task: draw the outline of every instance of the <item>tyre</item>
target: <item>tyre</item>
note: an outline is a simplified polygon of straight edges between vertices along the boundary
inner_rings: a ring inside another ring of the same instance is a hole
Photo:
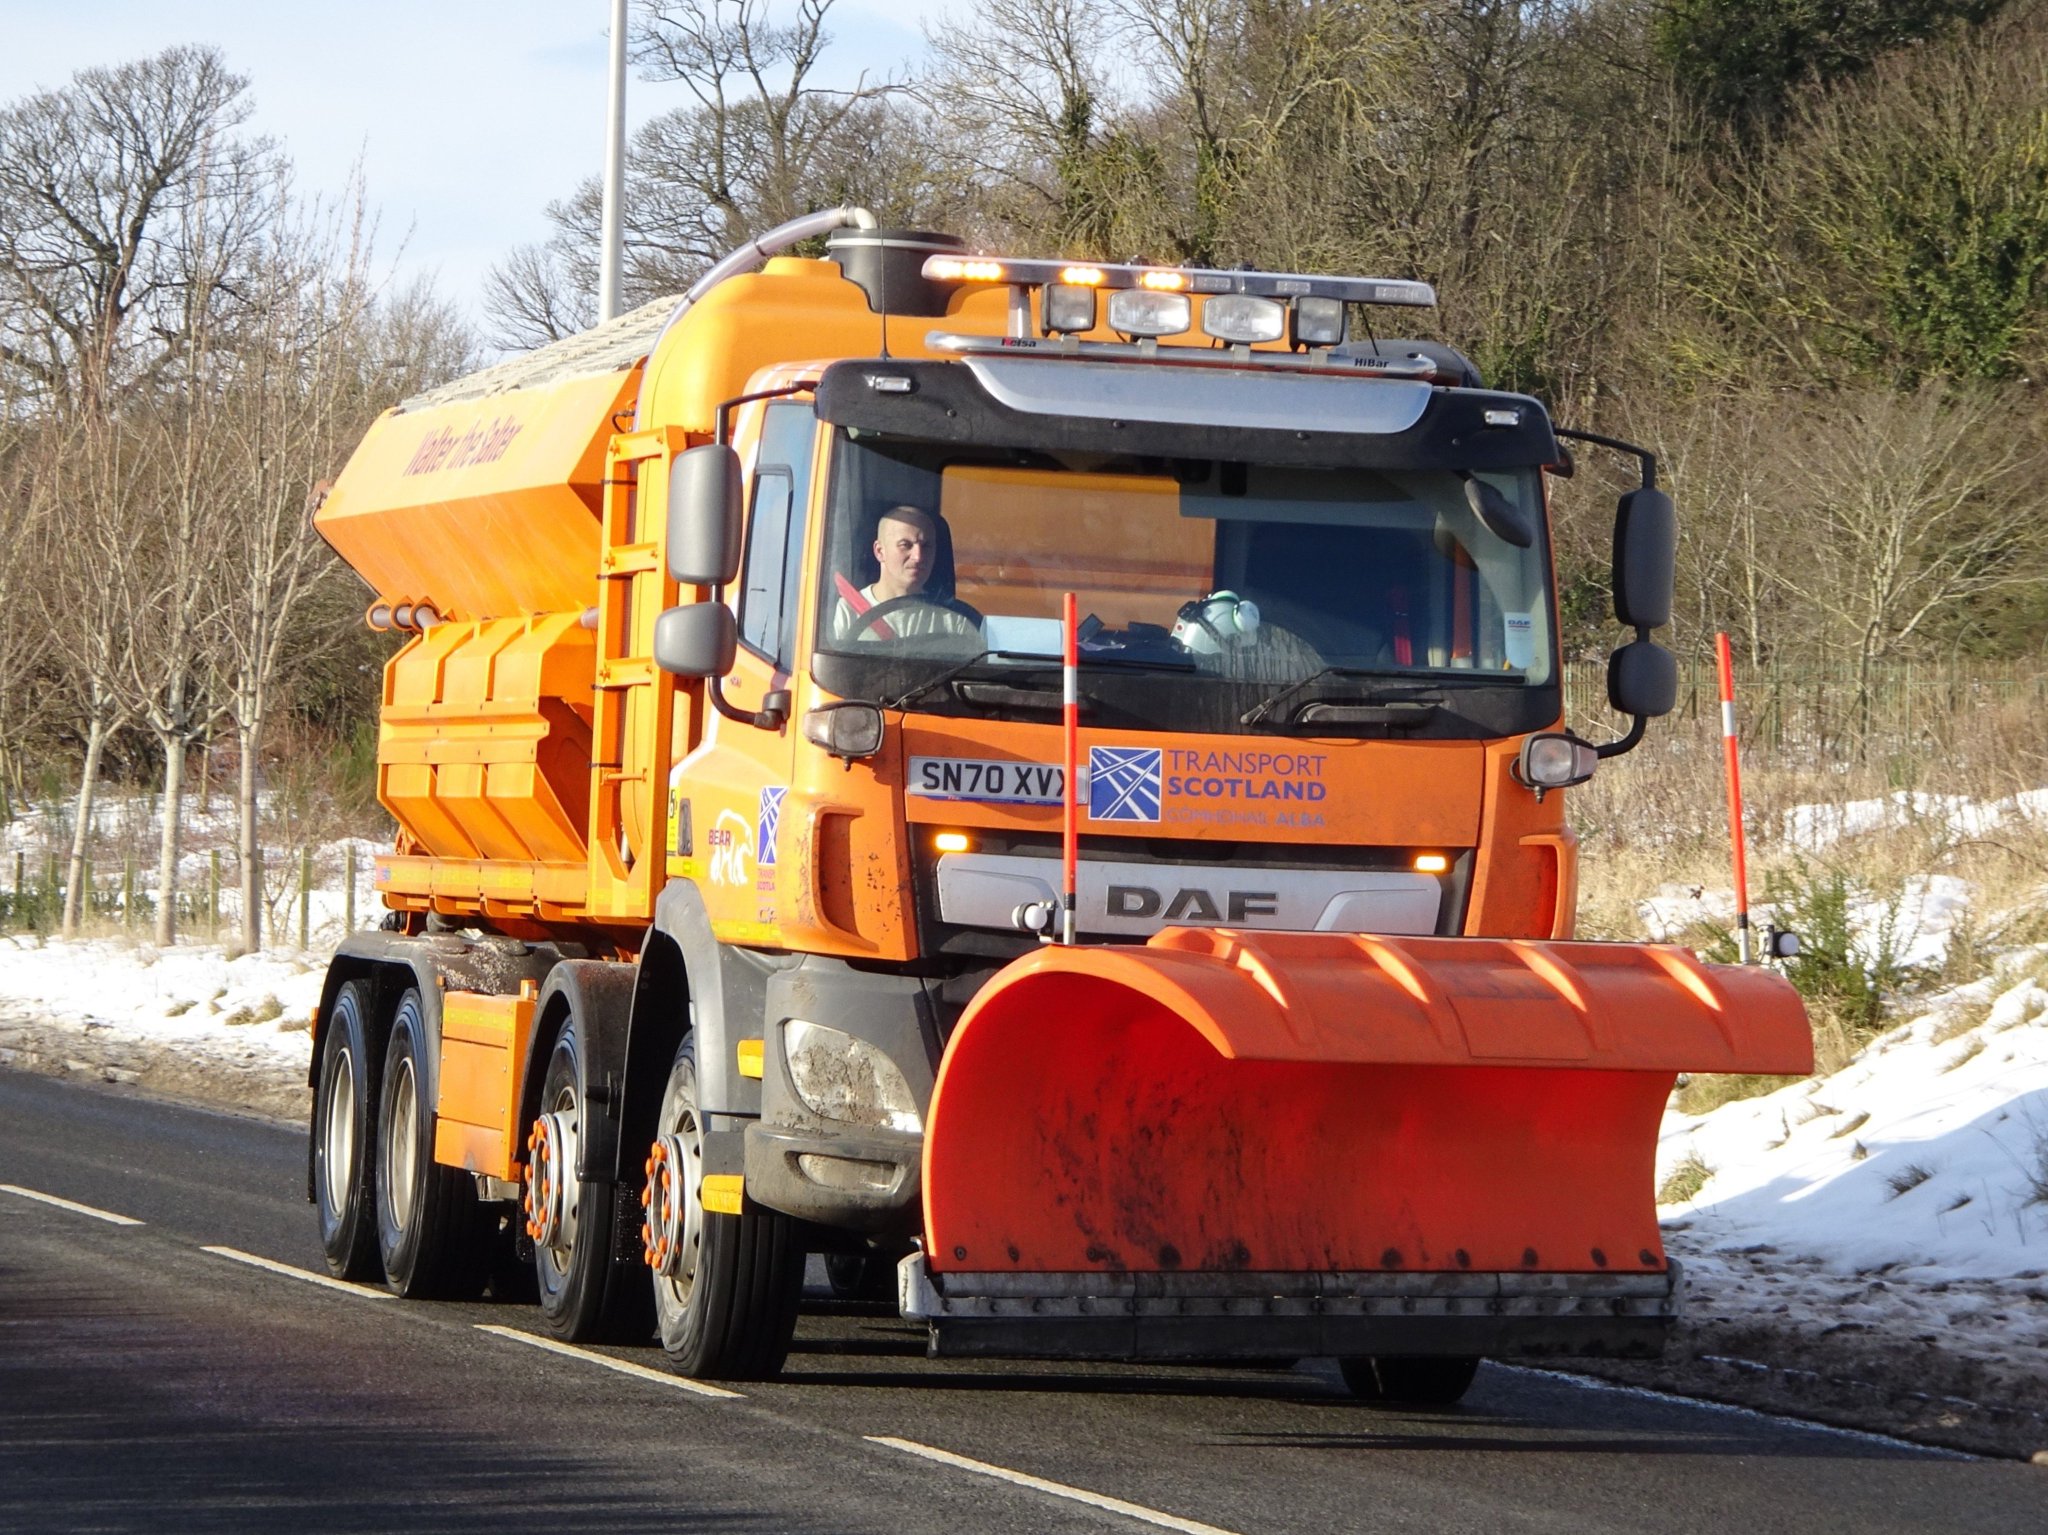
[[[372,990],[366,981],[351,981],[338,991],[324,1030],[311,1130],[312,1184],[321,1237],[329,1269],[335,1277],[352,1282],[373,1282],[381,1277],[374,1206],[375,1129],[383,1058],[375,1037]]]
[[[1480,1363],[1479,1356],[1370,1356],[1340,1359],[1339,1365],[1347,1386],[1359,1400],[1393,1405],[1444,1407],[1457,1403],[1471,1386]]]
[[[671,1369],[691,1377],[737,1380],[771,1378],[779,1372],[788,1353],[800,1302],[806,1255],[797,1220],[747,1204],[738,1215],[705,1211],[700,1198],[704,1167],[704,1116],[700,1108],[694,1036],[687,1036],[678,1050],[662,1097],[646,1201],[648,1218],[642,1234],[652,1272],[655,1314],[663,1348]]]
[[[385,1279],[395,1292],[406,1298],[472,1299],[482,1290],[489,1254],[472,1176],[459,1169],[437,1164],[434,1159],[436,1074],[419,991],[410,989],[403,995],[393,1018],[383,1066],[377,1141],[379,1151],[375,1178],[377,1245]]]
[[[573,1014],[555,1040],[544,1075],[540,1113],[528,1138],[529,1171],[525,1205],[526,1231],[533,1244],[535,1285],[543,1326],[552,1336],[569,1342],[643,1341],[651,1330],[646,1285],[631,1265],[618,1259],[616,1202],[611,1184],[577,1177],[587,1102],[582,1040]]]
[[[861,1253],[836,1253],[825,1255],[824,1264],[830,1289],[835,1299],[854,1302],[894,1304],[897,1300],[897,1259],[877,1250]]]

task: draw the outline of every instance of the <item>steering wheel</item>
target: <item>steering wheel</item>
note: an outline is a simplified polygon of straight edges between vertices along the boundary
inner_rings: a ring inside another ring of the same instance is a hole
[[[905,594],[878,602],[854,617],[853,623],[842,639],[852,641],[862,641],[895,637],[882,634],[877,627],[893,615],[921,607],[938,609],[954,614],[973,630],[978,631],[983,624],[983,615],[971,606],[953,597],[940,598],[919,594]],[[934,631],[940,635],[953,631],[943,630]]]

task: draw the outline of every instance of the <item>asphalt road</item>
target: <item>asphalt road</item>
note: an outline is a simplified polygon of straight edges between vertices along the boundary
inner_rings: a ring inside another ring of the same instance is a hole
[[[534,1344],[532,1313],[514,1305],[413,1303],[326,1283],[305,1189],[302,1135],[273,1125],[0,1070],[0,1531],[705,1530],[933,1532],[1352,1531],[1766,1532],[2019,1531],[2043,1528],[2048,1472],[2018,1463],[1974,1460],[1725,1409],[1488,1365],[1462,1406],[1444,1414],[1380,1410],[1352,1403],[1326,1364],[1286,1372],[928,1362],[919,1333],[879,1310],[813,1305],[783,1380],[701,1395],[665,1376],[657,1349],[551,1352]]]

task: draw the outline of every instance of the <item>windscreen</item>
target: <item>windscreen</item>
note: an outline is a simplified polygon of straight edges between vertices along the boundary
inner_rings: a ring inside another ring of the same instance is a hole
[[[1264,691],[1296,684],[1306,701],[1360,693],[1360,682],[1523,691],[1552,685],[1555,666],[1541,487],[1535,469],[1482,475],[1535,535],[1521,548],[1485,525],[1467,476],[1448,470],[1310,470],[1223,462],[964,452],[960,447],[840,435],[834,455],[817,642],[820,653],[855,663],[847,682],[873,672],[872,696],[972,664],[999,673],[1058,658],[1062,593],[1077,593],[1082,671],[1154,673],[1150,723],[1225,731],[1267,724],[1243,719]]]

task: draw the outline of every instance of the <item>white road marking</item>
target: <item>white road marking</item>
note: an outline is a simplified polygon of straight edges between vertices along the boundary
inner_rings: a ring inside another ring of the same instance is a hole
[[[511,1328],[488,1324],[476,1324],[477,1330],[549,1352],[595,1365],[653,1383],[712,1398],[727,1399],[744,1399],[741,1393],[648,1367],[620,1360]]]
[[[1108,1511],[1145,1523],[1190,1535],[1233,1535],[1219,1527],[1171,1515],[1150,1508],[976,1460],[906,1440],[883,1436],[866,1436],[867,1441],[939,1463]]]
[[[0,1184],[0,1191],[119,1226],[139,1226],[145,1223],[137,1219],[12,1184]]]
[[[363,1299],[391,1300],[396,1298],[390,1291],[343,1281],[227,1247],[219,1246],[204,1246],[201,1251],[266,1271]]]

